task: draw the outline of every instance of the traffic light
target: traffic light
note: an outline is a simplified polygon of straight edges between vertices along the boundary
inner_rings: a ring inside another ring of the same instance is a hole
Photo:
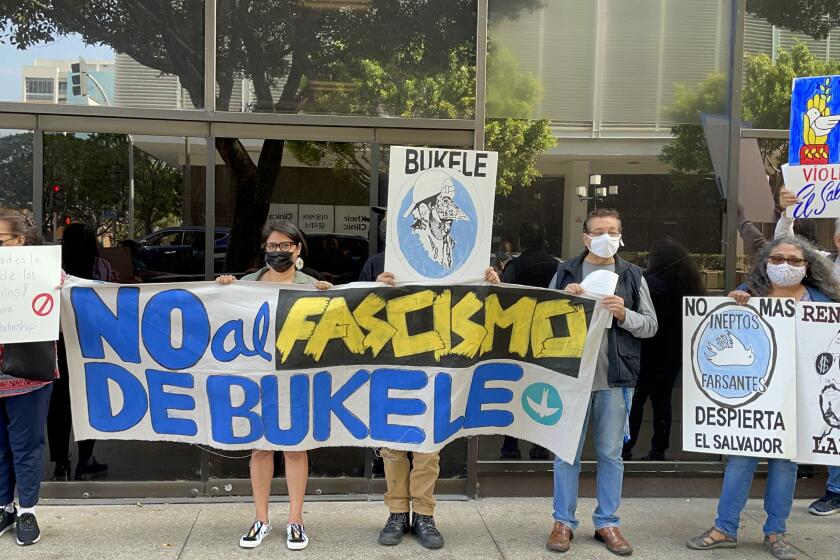
[[[70,216],[69,215],[65,215],[63,219],[63,223],[65,226],[69,226],[72,222],[72,220]]]
[[[87,82],[87,73],[86,64],[83,58],[80,58],[78,62],[71,64],[71,86],[73,95],[79,97],[88,97]]]
[[[64,208],[66,202],[64,189],[60,185],[56,184],[52,188],[51,194],[52,208],[53,211],[60,210]]]

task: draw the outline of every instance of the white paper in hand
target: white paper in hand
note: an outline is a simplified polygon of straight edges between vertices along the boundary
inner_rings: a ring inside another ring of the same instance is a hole
[[[581,283],[586,293],[597,296],[603,296],[614,295],[618,283],[619,277],[616,273],[606,270],[596,270],[589,274]]]

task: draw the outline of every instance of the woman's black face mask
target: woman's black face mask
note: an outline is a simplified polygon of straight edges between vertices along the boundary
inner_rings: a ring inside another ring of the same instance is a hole
[[[289,251],[275,251],[266,253],[265,262],[270,268],[280,273],[285,272],[291,268],[293,264],[293,260],[292,259],[293,253]]]

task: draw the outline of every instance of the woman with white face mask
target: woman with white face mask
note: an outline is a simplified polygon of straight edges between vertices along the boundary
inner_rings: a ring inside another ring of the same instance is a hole
[[[776,297],[819,302],[840,301],[840,287],[833,275],[833,264],[801,237],[785,237],[776,239],[758,254],[754,268],[745,284],[728,295],[743,306],[752,297]],[[730,456],[727,460],[722,492],[719,502],[715,526],[687,542],[689,548],[700,550],[715,548],[734,548],[737,544],[737,535],[741,512],[749,495],[749,490],[759,458],[754,457]],[[797,554],[786,538],[786,522],[792,505],[796,481],[797,465],[789,460],[769,458],[767,484],[764,503],[767,519],[764,526],[765,544],[773,556],[781,560],[794,560]]]

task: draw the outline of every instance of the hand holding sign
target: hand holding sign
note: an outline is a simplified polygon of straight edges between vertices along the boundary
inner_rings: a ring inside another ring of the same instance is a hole
[[[54,340],[58,338],[59,310],[57,302],[61,281],[61,248],[57,246],[20,246],[0,248],[0,309],[0,343],[9,343]]]

